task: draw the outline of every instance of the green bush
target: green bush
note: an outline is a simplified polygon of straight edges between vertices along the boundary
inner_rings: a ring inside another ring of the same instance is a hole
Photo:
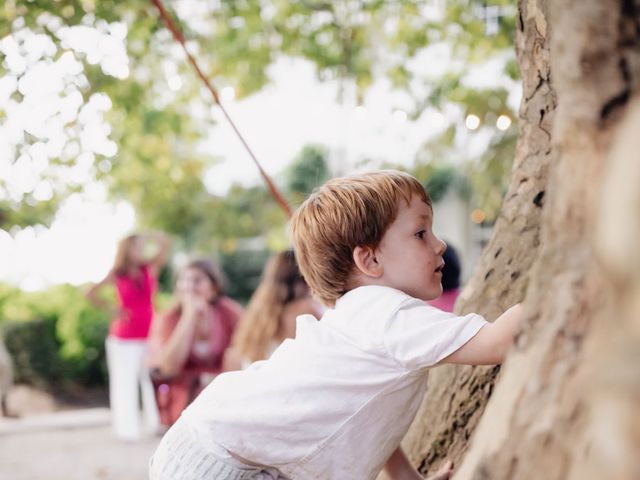
[[[27,321],[7,321],[2,324],[2,333],[7,349],[12,358],[14,370],[14,378],[16,383],[26,383],[44,389],[49,389],[61,380],[62,367],[58,351],[59,345],[55,337],[54,327],[49,321],[42,319],[35,319]]]
[[[82,297],[73,299],[63,313],[58,317],[56,333],[61,345],[59,352],[62,360],[65,379],[87,386],[105,385],[107,378],[105,347],[105,339],[108,333],[110,319],[107,313],[94,307]]]
[[[38,293],[26,293],[14,287],[6,285],[0,285],[0,322],[9,321],[28,321],[39,317],[44,309],[39,307]],[[44,317],[50,318],[49,314]]]
[[[108,314],[92,306],[85,298],[80,288],[68,285],[58,285],[41,292],[24,292],[6,285],[0,285],[0,323],[5,334],[5,341],[15,364],[16,381],[35,385],[41,388],[48,388],[73,385],[93,386],[106,384],[106,368],[104,342],[108,329],[109,319]]]
[[[220,259],[220,263],[227,279],[227,295],[245,305],[259,284],[263,269],[266,262],[271,254],[268,250],[238,250],[231,253],[224,254]]]

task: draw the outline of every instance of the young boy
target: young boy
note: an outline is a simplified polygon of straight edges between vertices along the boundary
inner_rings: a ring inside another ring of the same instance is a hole
[[[267,361],[254,363],[248,370],[220,375],[194,402],[164,437],[151,462],[152,480],[238,479],[345,480],[374,479],[383,467],[393,479],[422,479],[398,446],[424,397],[428,368],[441,363],[494,364],[502,361],[516,334],[521,316],[519,306],[513,307],[491,324],[475,313],[461,317],[436,309],[424,303],[441,295],[442,255],[447,246],[431,231],[433,213],[429,197],[415,177],[396,171],[382,171],[332,180],[312,194],[297,211],[292,222],[293,241],[301,271],[317,297],[330,307],[319,322],[309,316],[298,317],[296,339],[285,341]]]

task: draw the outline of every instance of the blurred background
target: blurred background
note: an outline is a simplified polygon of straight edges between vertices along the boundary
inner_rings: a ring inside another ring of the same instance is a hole
[[[161,273],[156,309],[167,308],[176,270],[190,253],[215,257],[228,277],[228,295],[245,304],[255,289],[267,257],[288,246],[287,219],[260,178],[256,168],[150,1],[46,0],[34,2],[7,0],[0,7],[0,331],[13,362],[15,384],[7,398],[15,416],[106,405],[106,371],[104,345],[111,315],[89,303],[83,294],[88,285],[106,276],[113,262],[118,240],[133,231],[160,230],[172,239],[171,258]],[[165,4],[185,34],[188,48],[212,83],[248,143],[294,209],[312,189],[330,177],[380,168],[399,168],[413,173],[427,188],[435,203],[435,232],[458,249],[463,280],[469,276],[495,221],[508,183],[517,135],[517,111],[521,95],[513,44],[516,9],[514,1],[436,0],[409,1],[341,0],[335,2],[292,0],[173,0]],[[108,466],[82,477],[111,478]],[[0,440],[3,444],[18,431],[12,426]],[[20,478],[38,478],[38,474],[25,472]]]

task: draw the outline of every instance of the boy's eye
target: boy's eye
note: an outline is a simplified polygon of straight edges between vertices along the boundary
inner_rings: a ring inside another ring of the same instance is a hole
[[[415,236],[420,239],[423,239],[426,232],[426,230],[421,230],[416,233]]]

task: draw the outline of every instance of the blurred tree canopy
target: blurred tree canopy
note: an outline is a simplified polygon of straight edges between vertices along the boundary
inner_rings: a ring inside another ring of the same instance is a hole
[[[321,185],[332,176],[331,175],[328,164],[328,153],[325,147],[314,145],[307,145],[303,149],[286,171],[287,182],[286,189],[292,196],[296,204],[301,203],[317,186]]]
[[[129,200],[137,211],[140,226],[158,228],[181,237],[188,246],[206,247],[208,241],[233,252],[235,239],[262,235],[279,237],[273,230],[287,221],[263,187],[233,187],[224,199],[208,194],[202,179],[204,171],[217,160],[197,148],[213,123],[210,100],[150,2],[138,0],[6,0],[0,8],[0,126],[26,109],[38,109],[38,120],[28,124],[14,120],[6,130],[4,151],[10,167],[24,172],[30,180],[15,186],[0,176],[0,229],[49,222],[62,201],[73,192],[86,192],[96,180],[107,185],[109,198]],[[516,117],[508,108],[505,86],[477,88],[471,82],[474,66],[499,58],[505,76],[517,76],[512,52],[515,9],[514,1],[436,0],[336,0],[235,0],[195,1],[177,0],[166,3],[185,32],[189,47],[217,86],[233,85],[239,98],[257,92],[269,82],[266,68],[281,56],[301,57],[314,63],[319,80],[337,79],[354,84],[359,99],[377,76],[385,76],[413,98],[414,108],[409,117],[416,118],[428,109],[444,110],[453,105],[465,115],[477,115],[490,147],[484,155],[474,160],[462,175],[469,179],[477,202],[490,208],[500,196],[504,172],[509,170],[515,135],[513,125],[502,130],[494,128],[498,116]],[[305,149],[284,176],[288,196],[295,203],[329,175],[324,151]],[[432,164],[445,164],[456,152],[467,129],[457,123],[427,143],[416,161],[416,170]],[[435,75],[418,67],[425,48],[447,44],[454,67]],[[44,103],[33,83],[41,82],[47,66],[63,72],[46,84],[65,108]]]

